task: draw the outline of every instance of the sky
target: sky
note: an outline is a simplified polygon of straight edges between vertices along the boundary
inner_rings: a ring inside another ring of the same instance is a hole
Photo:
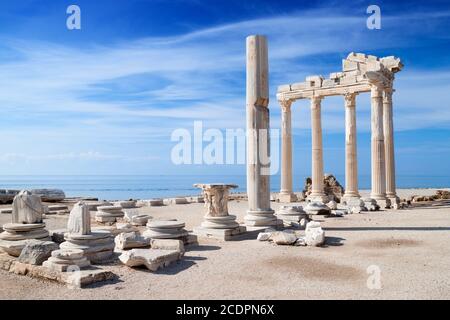
[[[450,175],[450,6],[446,1],[347,1],[141,0],[46,0],[0,0],[0,175],[169,174],[245,174],[245,165],[175,165],[170,156],[177,142],[171,140],[172,133],[179,128],[193,132],[194,121],[201,121],[204,130],[245,129],[245,37],[252,34],[266,34],[269,43],[271,129],[280,128],[280,109],[275,96],[278,85],[303,81],[307,75],[325,75],[342,70],[342,60],[351,52],[360,52],[381,57],[393,55],[401,58],[406,67],[396,76],[394,100],[394,119],[397,175]],[[343,174],[345,169],[344,102],[342,97],[331,97],[322,102],[325,172]],[[308,101],[298,101],[292,106],[294,158],[294,173],[307,174],[311,169],[310,111]],[[370,95],[362,94],[357,97],[358,161],[360,175],[370,174]],[[81,10],[81,30],[69,30],[66,25],[68,5],[77,4]],[[373,3],[381,7],[381,30],[367,29],[367,7]]]

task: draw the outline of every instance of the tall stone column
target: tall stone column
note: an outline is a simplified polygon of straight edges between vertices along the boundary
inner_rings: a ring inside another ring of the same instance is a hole
[[[321,101],[324,97],[316,96],[311,97],[311,121],[312,143],[312,191],[308,198],[311,201],[316,201],[327,202],[328,200],[324,192],[324,180],[323,157],[322,132],[321,117]]]
[[[281,100],[279,101],[281,108],[281,133],[282,131],[281,140],[281,188],[280,192],[279,197],[280,202],[292,202],[296,201],[296,197],[293,192],[292,173],[292,149],[291,116],[291,110],[292,100]]]
[[[387,197],[396,208],[400,201],[396,193],[395,170],[394,140],[393,117],[392,96],[394,91],[392,87],[384,89],[383,96],[383,124],[385,144],[386,184],[386,195]]]
[[[357,151],[357,142],[356,119],[356,93],[349,93],[345,95],[345,125],[346,123],[345,132],[345,146],[346,154],[345,173],[346,177],[345,184],[345,193],[343,197],[343,201],[344,203],[353,198],[359,199],[360,197],[358,190],[358,174]]]
[[[274,225],[278,222],[270,205],[270,162],[269,157],[270,153],[269,128],[269,111],[268,107],[269,101],[268,74],[268,56],[267,41],[265,37],[258,35],[253,35],[246,38],[247,54],[247,75],[246,98],[247,120],[247,188],[249,208],[245,217],[245,222],[247,226],[270,226]]]
[[[383,88],[377,84],[373,84],[371,90],[371,163],[372,169],[371,175],[372,183],[371,198],[375,199],[380,207],[385,208],[389,206],[386,196],[385,162],[384,130],[383,129]]]

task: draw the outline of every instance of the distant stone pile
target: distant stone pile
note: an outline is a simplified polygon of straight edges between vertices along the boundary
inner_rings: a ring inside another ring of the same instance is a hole
[[[411,199],[412,202],[422,202],[440,200],[449,200],[450,198],[450,191],[444,190],[437,190],[435,195],[427,196],[412,196]]]
[[[330,201],[334,201],[340,204],[340,201],[345,192],[345,191],[341,184],[337,180],[335,176],[331,174],[324,174],[324,193],[328,196]],[[312,190],[312,180],[309,176],[307,179],[306,177],[303,193],[304,198],[310,195]]]

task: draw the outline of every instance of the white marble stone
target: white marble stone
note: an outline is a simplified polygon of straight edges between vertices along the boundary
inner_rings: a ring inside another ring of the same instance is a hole
[[[134,249],[122,253],[119,257],[120,261],[127,266],[131,267],[144,266],[151,271],[154,272],[161,268],[165,267],[174,262],[178,261],[180,258],[180,252],[176,250],[147,249]]]

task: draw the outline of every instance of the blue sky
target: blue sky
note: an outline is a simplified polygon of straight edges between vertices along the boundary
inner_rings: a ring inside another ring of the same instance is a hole
[[[279,84],[303,81],[310,74],[327,74],[341,70],[341,60],[353,51],[381,56],[394,55],[401,58],[406,68],[397,76],[394,100],[397,174],[450,175],[450,74],[450,5],[443,1],[414,2],[356,1],[301,1],[127,0],[66,0],[1,0],[0,8],[0,174],[215,174],[246,174],[243,165],[203,166],[174,166],[169,158],[174,144],[169,138],[176,128],[192,129],[194,120],[202,120],[205,128],[245,128],[245,36],[252,34],[268,35],[270,60],[271,128],[280,128],[280,112],[275,97],[276,89]],[[323,101],[323,116],[325,171],[340,174],[344,173],[344,102],[340,96]],[[299,175],[310,172],[310,116],[307,100],[293,105],[294,169]],[[358,154],[360,174],[370,174],[370,97],[365,94],[357,97]],[[81,7],[82,30],[69,31],[66,27],[66,7],[75,3]],[[366,8],[371,4],[380,5],[382,13],[382,30],[366,29]]]

